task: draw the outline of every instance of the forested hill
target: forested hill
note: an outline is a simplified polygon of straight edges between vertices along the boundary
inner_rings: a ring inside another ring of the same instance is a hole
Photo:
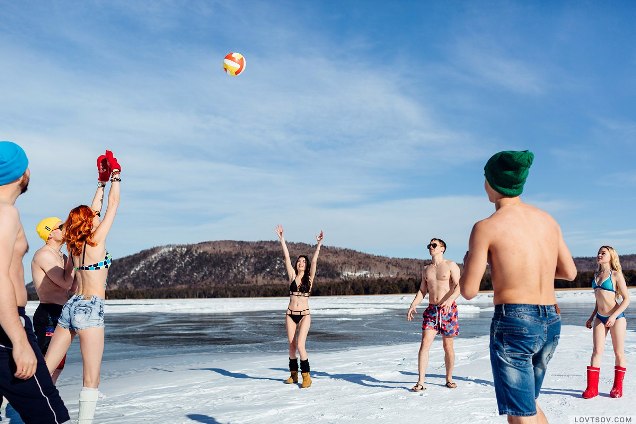
[[[150,249],[114,261],[109,275],[108,288],[110,297],[214,297],[237,296],[279,296],[288,294],[288,285],[281,244],[273,241],[248,242],[242,241],[212,241],[189,245],[171,245]],[[367,254],[348,249],[322,246],[313,294],[318,295],[375,292],[382,285],[389,285],[392,292],[415,290],[423,265],[431,261],[412,259],[399,259]],[[293,263],[298,255],[305,254],[311,258],[316,247],[301,243],[287,243]],[[377,283],[378,288],[368,288]],[[378,292],[385,292],[389,288],[384,288]]]
[[[201,297],[277,296],[284,296],[289,292],[282,250],[278,242],[270,241],[249,242],[243,241],[212,241],[195,244],[155,247],[126,257],[115,259],[109,272],[107,298],[178,298]],[[369,294],[398,293],[414,293],[419,286],[422,267],[431,260],[383,257],[342,248],[322,246],[313,295]],[[575,283],[556,281],[557,287],[589,287],[595,265],[595,257],[575,258],[579,274]],[[636,255],[624,255],[620,259],[628,281],[636,285]],[[316,247],[301,243],[287,243],[293,263],[298,255],[304,254],[311,257]],[[481,289],[492,289],[488,274],[483,279]],[[31,297],[36,298],[30,287]]]

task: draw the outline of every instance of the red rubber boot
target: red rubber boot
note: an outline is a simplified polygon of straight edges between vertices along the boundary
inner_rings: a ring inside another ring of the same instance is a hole
[[[623,391],[623,380],[626,372],[626,368],[618,366],[615,366],[615,377],[613,387],[610,392],[610,397],[614,398],[618,398],[622,397]]]
[[[598,388],[600,372],[600,368],[596,367],[588,366],[587,369],[587,386],[585,390],[582,395],[583,398],[587,399],[595,397],[598,395]]]

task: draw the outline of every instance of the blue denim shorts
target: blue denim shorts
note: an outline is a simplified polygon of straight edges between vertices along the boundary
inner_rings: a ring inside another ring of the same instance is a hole
[[[104,300],[96,296],[86,299],[81,295],[75,295],[67,301],[62,310],[58,323],[60,327],[74,331],[97,327],[104,327]]]
[[[490,356],[499,415],[526,416],[536,415],[536,398],[538,398],[548,364],[558,344],[561,328],[561,319],[555,305],[504,304],[495,306],[495,312],[492,320],[490,342]]]

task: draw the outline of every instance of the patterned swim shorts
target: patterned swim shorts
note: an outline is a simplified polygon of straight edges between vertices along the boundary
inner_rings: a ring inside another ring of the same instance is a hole
[[[425,309],[423,313],[423,319],[422,330],[434,330],[439,334],[446,337],[450,337],[459,335],[458,312],[456,303],[454,301],[450,309],[447,313],[443,313],[440,306],[432,304]]]

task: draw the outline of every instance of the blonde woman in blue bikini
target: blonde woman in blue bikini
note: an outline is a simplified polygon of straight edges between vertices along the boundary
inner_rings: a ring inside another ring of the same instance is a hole
[[[585,327],[593,329],[593,352],[591,358],[591,364],[587,368],[587,387],[581,396],[587,399],[598,395],[598,388],[601,360],[608,331],[610,332],[615,356],[615,377],[614,384],[610,392],[612,398],[622,398],[623,382],[626,370],[626,360],[624,352],[624,345],[627,324],[624,312],[631,302],[617,252],[610,246],[601,246],[597,255],[598,266],[593,278],[592,285],[596,300],[595,307]],[[622,302],[617,302],[618,296],[622,296]]]

